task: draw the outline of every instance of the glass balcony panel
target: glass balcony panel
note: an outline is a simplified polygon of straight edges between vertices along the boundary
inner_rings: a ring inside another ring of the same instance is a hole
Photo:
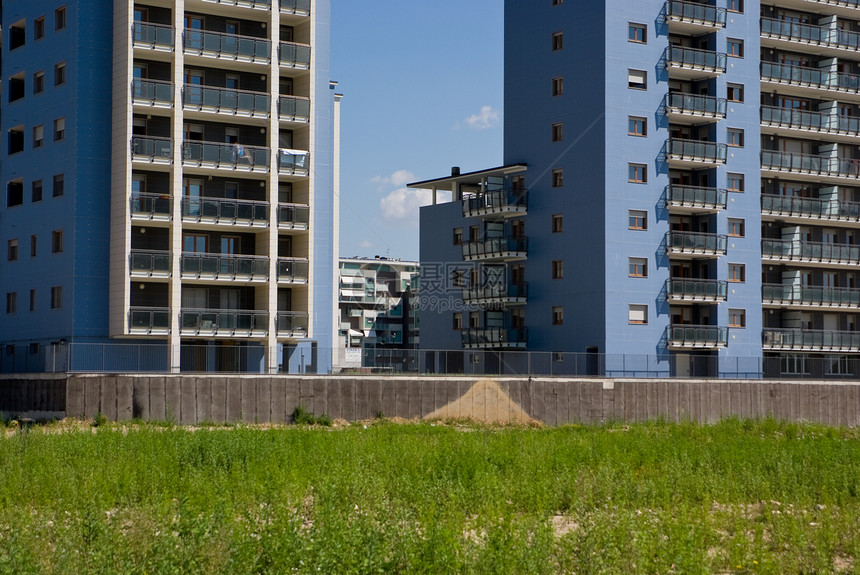
[[[725,163],[727,155],[727,145],[705,141],[671,138],[666,141],[666,151],[667,155],[679,160],[716,162]]]
[[[664,107],[667,111],[676,110],[682,114],[688,114],[725,117],[727,108],[727,100],[723,98],[677,92],[671,92],[665,96],[664,103]]]
[[[704,22],[716,26],[725,26],[726,20],[726,9],[700,3],[675,0],[671,0],[665,3],[665,13],[667,18],[675,18],[688,21]]]
[[[280,333],[307,333],[309,322],[307,313],[299,312],[279,312],[277,315],[277,331]]]
[[[309,14],[311,0],[279,0],[280,9],[282,12],[300,14]]]
[[[172,201],[170,196],[165,194],[145,193],[138,193],[132,192],[130,199],[130,211],[134,217],[143,217],[151,219],[169,219],[172,212]]]
[[[309,68],[311,59],[311,47],[308,45],[289,42],[281,42],[279,49],[279,61],[281,65],[300,68]]]
[[[135,274],[153,275],[151,274],[169,275],[171,268],[171,260],[169,251],[143,250],[132,250],[130,254],[130,271]]]
[[[665,60],[667,64],[704,69],[709,69],[715,71],[725,71],[726,67],[726,54],[713,51],[696,49],[679,46],[668,46],[664,54]]]
[[[150,161],[163,161],[167,162],[172,161],[173,153],[173,141],[169,138],[162,138],[152,137],[136,136],[131,139],[131,149],[133,157],[146,159]]]
[[[132,98],[134,103],[138,104],[155,105],[153,104],[171,105],[173,101],[173,86],[172,82],[145,80],[139,78],[135,78],[132,83]]]
[[[173,28],[168,26],[149,24],[142,22],[134,22],[132,28],[132,37],[135,46],[143,46],[153,48],[172,49],[174,42]]]
[[[278,278],[279,281],[297,282],[307,282],[309,275],[309,263],[307,259],[301,258],[279,258],[277,266]]]
[[[495,190],[477,194],[463,199],[463,214],[473,216],[494,214],[507,212],[516,213],[526,213],[528,202],[528,192],[524,189],[504,189],[502,190]]]
[[[306,98],[302,98],[291,96],[279,96],[278,108],[279,118],[284,120],[303,121],[308,121],[310,114],[310,100]]]
[[[289,228],[299,228],[306,229],[309,225],[309,206],[298,204],[278,204],[278,221],[280,227]]]
[[[270,43],[266,39],[200,30],[186,29],[184,35],[184,43],[186,52],[195,53],[210,53],[216,56],[234,60],[238,59],[254,61],[269,61]]]
[[[133,329],[150,329],[166,330],[170,328],[170,313],[168,308],[131,307],[129,311],[129,326]]]
[[[308,169],[309,163],[308,153],[303,151],[280,149],[278,153],[278,158],[279,170],[285,172],[304,171]]]
[[[718,209],[725,209],[727,204],[727,190],[714,188],[676,185],[669,185],[665,190],[665,195],[667,203],[688,207],[708,207]]]
[[[192,163],[213,165],[217,168],[236,168],[241,167],[255,170],[268,168],[269,148],[236,144],[219,143],[211,142],[186,141],[183,144],[183,157],[185,163]]]
[[[268,225],[268,204],[264,202],[218,198],[201,198],[183,197],[181,203],[183,221],[197,221],[208,220],[222,223],[231,224],[238,222],[248,222],[252,224],[263,225]]]

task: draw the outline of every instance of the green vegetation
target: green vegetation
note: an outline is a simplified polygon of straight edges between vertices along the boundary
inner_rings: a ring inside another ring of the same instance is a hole
[[[860,432],[853,430],[762,421],[729,421],[713,426],[653,424],[535,429],[427,423],[399,425],[380,420],[341,427],[259,429],[246,427],[185,429],[159,425],[56,425],[0,434],[0,574],[43,573],[608,573],[859,573],[860,565]]]

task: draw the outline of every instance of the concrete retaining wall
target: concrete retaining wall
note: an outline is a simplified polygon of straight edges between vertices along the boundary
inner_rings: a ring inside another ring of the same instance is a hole
[[[614,421],[642,421],[663,418],[673,421],[714,422],[727,417],[805,420],[831,425],[860,426],[860,382],[806,382],[731,380],[683,380],[519,378],[418,377],[226,376],[71,375],[67,377],[34,375],[0,380],[0,412],[10,415],[38,413],[91,418],[100,413],[112,420],[168,420],[185,425],[206,422],[285,423],[299,404],[316,414],[353,421],[372,418],[380,413],[392,418],[467,417],[487,421],[522,421],[530,418],[552,425]]]

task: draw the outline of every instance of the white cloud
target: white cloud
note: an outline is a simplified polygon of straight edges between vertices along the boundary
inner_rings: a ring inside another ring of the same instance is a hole
[[[384,219],[388,220],[407,221],[412,221],[417,222],[418,219],[419,207],[432,204],[432,192],[429,190],[417,190],[402,188],[390,193],[381,199],[379,204],[381,213]]]
[[[373,247],[373,243],[365,239],[365,240],[360,241],[358,245],[359,245],[360,248],[365,249]]]
[[[477,130],[483,130],[493,127],[498,124],[500,117],[499,112],[490,106],[483,106],[478,114],[467,117],[464,121],[469,128]]]
[[[384,186],[389,185],[399,188],[403,187],[408,183],[416,179],[413,173],[406,170],[397,170],[389,176],[376,176],[369,181],[379,186],[378,191],[383,191]]]

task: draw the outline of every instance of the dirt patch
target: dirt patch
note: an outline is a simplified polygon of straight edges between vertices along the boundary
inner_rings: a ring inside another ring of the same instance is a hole
[[[495,380],[489,379],[480,379],[462,397],[435,411],[424,417],[425,420],[439,419],[446,420],[467,419],[490,424],[533,424],[537,422],[531,417],[503,391]]]

